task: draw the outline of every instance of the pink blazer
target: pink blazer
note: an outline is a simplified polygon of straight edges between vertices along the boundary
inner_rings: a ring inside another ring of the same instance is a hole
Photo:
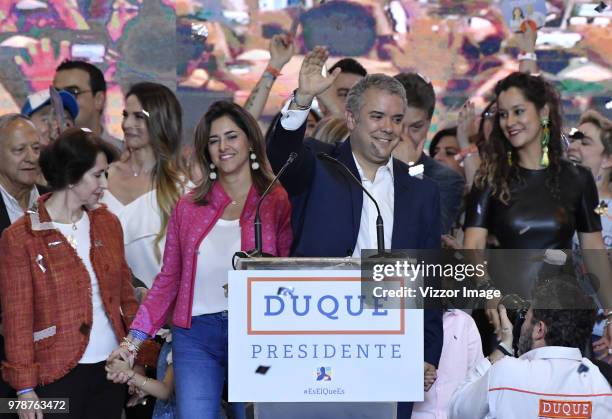
[[[198,250],[202,241],[216,223],[231,200],[219,182],[215,182],[207,196],[208,205],[197,205],[192,200],[192,195],[188,194],[180,198],[169,220],[162,268],[144,302],[140,307],[130,328],[142,331],[151,336],[155,334],[159,328],[165,324],[169,311],[174,307],[173,320],[174,325],[183,328],[190,328]],[[260,210],[262,223],[263,251],[276,256],[287,256],[290,250],[292,235],[290,221],[291,207],[285,190],[280,185],[275,187],[265,199]],[[241,250],[246,251],[254,248],[254,221],[256,206],[259,196],[254,186],[250,190],[240,217],[241,235]]]

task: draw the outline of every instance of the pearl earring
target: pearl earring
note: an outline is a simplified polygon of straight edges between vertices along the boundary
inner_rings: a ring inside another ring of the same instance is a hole
[[[216,166],[212,163],[210,163],[209,168],[210,168],[209,177],[210,180],[213,181],[217,179]]]
[[[257,156],[253,150],[251,148],[250,150],[251,168],[254,170],[258,170],[260,166],[260,165],[257,161]]]

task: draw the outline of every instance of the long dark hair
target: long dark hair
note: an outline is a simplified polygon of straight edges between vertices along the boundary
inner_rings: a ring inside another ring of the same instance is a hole
[[[552,191],[554,196],[558,196],[560,165],[563,150],[561,139],[562,119],[560,101],[557,91],[551,84],[540,77],[518,72],[515,72],[498,82],[495,88],[495,94],[499,98],[500,93],[513,87],[519,89],[527,101],[532,102],[539,112],[547,104],[549,109],[549,122],[550,138],[548,146],[548,153],[549,161],[547,182]],[[517,152],[505,136],[500,126],[499,111],[495,116],[490,140],[483,145],[482,162],[479,173],[475,180],[476,185],[481,188],[488,184],[493,187],[493,194],[502,202],[508,204],[510,199],[509,179],[515,179],[522,181],[518,168],[518,156]],[[512,165],[508,161],[508,152],[511,153]]]
[[[251,170],[252,181],[258,193],[262,194],[273,178],[267,159],[264,138],[256,120],[245,110],[240,106],[230,101],[218,101],[213,103],[201,119],[196,128],[194,138],[194,144],[197,162],[203,174],[202,180],[193,190],[193,201],[202,205],[208,204],[205,198],[214,181],[209,178],[211,158],[208,149],[211,126],[214,121],[224,116],[229,118],[245,133],[250,147],[255,154],[260,166],[257,170]]]
[[[151,174],[157,192],[157,202],[161,215],[161,229],[156,236],[155,245],[156,256],[160,259],[161,255],[158,244],[165,235],[169,218],[183,190],[185,179],[180,167],[179,150],[181,142],[182,120],[182,110],[180,104],[172,91],[164,85],[150,82],[143,82],[133,85],[127,93],[126,98],[133,95],[137,98],[143,108],[148,114],[146,120],[151,146],[153,147],[156,159],[156,164]]]

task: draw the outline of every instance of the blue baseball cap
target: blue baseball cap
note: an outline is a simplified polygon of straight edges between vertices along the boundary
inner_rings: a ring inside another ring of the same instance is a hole
[[[41,108],[51,103],[51,101],[49,89],[44,89],[32,94],[28,96],[21,110],[22,114],[29,117],[30,116]],[[79,107],[75,96],[69,92],[64,90],[60,90],[59,93],[63,106],[69,113],[73,119],[77,118],[79,111]]]

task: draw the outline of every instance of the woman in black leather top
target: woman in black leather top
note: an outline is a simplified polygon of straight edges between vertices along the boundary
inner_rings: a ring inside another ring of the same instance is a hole
[[[593,177],[587,169],[562,159],[560,106],[557,93],[552,86],[541,78],[522,73],[514,73],[497,83],[496,90],[498,109],[491,138],[487,144],[480,171],[468,199],[468,203],[464,247],[471,249],[484,249],[488,232],[494,233],[503,249],[570,249],[572,236],[577,231],[583,248],[604,249],[601,233],[600,217],[594,212],[598,202],[597,192]]]
[[[467,200],[464,249],[485,249],[488,232],[495,234],[501,249],[571,249],[572,236],[577,232],[582,249],[604,249],[600,218],[595,211],[598,204],[597,190],[591,173],[585,168],[562,159],[560,100],[554,88],[542,78],[522,73],[513,73],[498,83],[495,89],[498,108],[491,137],[483,154],[481,167]],[[517,265],[525,265],[525,257],[520,263],[508,262],[514,272],[505,284],[515,289],[530,290],[536,275],[532,269],[525,271]],[[599,295],[603,302],[609,302],[609,284],[602,284]]]

